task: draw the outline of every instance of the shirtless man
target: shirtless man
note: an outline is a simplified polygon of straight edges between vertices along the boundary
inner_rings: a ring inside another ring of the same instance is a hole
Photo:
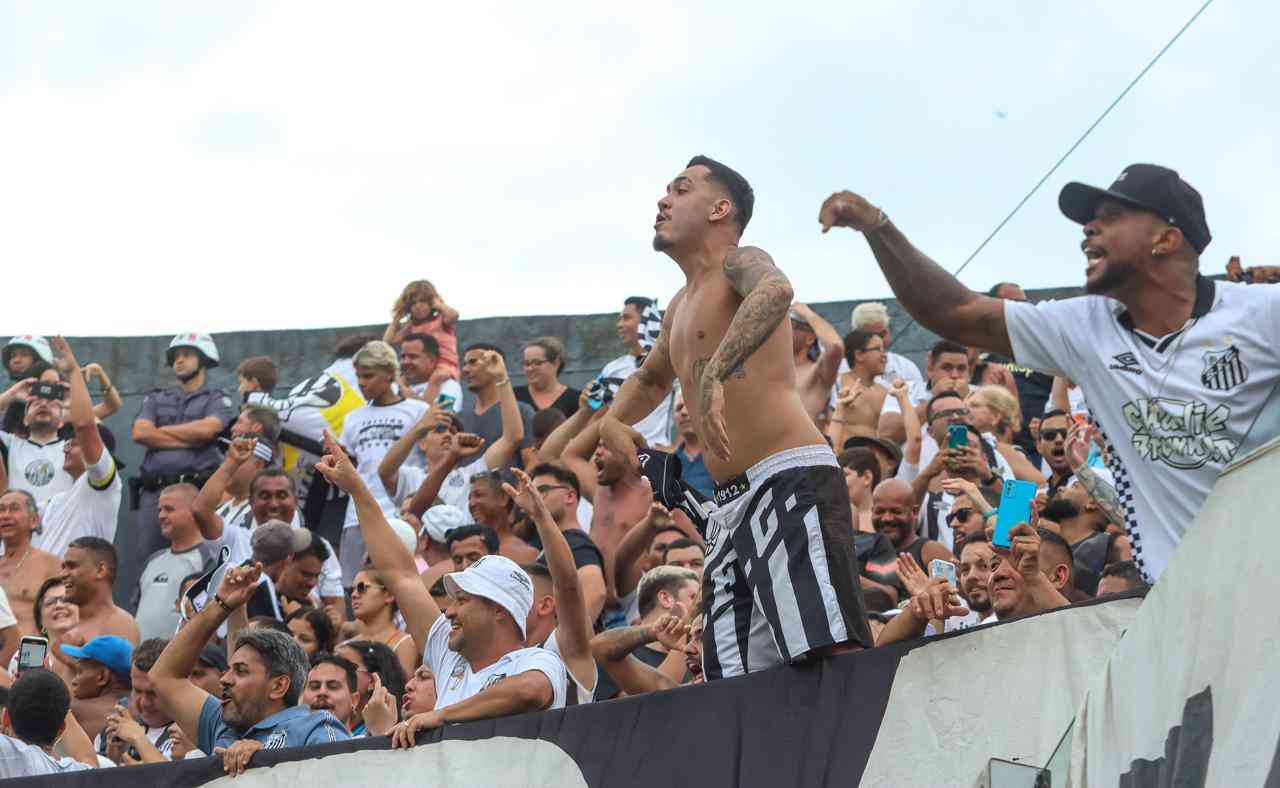
[[[58,557],[32,546],[32,534],[39,525],[39,517],[35,500],[27,491],[11,490],[0,496],[0,538],[3,542],[4,552],[0,559],[0,585],[5,591],[22,635],[37,635],[33,616],[35,596],[46,579],[60,575]]]
[[[659,203],[653,246],[675,260],[688,279],[667,310],[659,339],[640,370],[623,384],[601,426],[602,439],[617,455],[634,458],[639,435],[627,427],[651,411],[678,379],[706,450],[706,465],[716,484],[716,510],[708,524],[703,600],[709,615],[702,640],[704,672],[708,680],[761,670],[778,664],[872,644],[858,583],[850,505],[843,476],[835,457],[805,409],[798,391],[788,310],[794,293],[787,279],[762,249],[737,246],[751,215],[754,197],[746,179],[718,162],[699,155],[669,185]]]
[[[846,438],[855,436],[876,437],[881,412],[889,391],[874,381],[885,372],[886,354],[883,339],[877,334],[864,330],[854,330],[845,337],[844,351],[850,370],[840,376],[840,391],[837,398],[836,409],[829,432],[834,448],[841,449]]]
[[[124,638],[136,646],[140,639],[139,629],[133,617],[113,603],[112,586],[117,572],[117,555],[113,544],[97,537],[80,537],[70,543],[61,565],[61,573],[66,590],[67,601],[78,606],[80,623],[63,638],[63,642],[72,645],[81,645],[98,636],[113,635]]]
[[[825,410],[830,400],[831,390],[836,381],[844,349],[842,341],[832,325],[822,318],[807,305],[798,302],[792,306],[790,313],[794,357],[797,375],[797,388],[806,411],[815,421]]]

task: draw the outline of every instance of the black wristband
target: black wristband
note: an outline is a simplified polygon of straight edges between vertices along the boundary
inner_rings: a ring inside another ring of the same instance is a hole
[[[212,597],[221,609],[229,614],[233,611],[222,598],[215,593]]]

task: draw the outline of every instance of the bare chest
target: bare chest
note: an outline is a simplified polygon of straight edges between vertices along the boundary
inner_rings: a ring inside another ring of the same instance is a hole
[[[670,349],[672,365],[683,384],[691,384],[695,364],[709,360],[716,352],[742,300],[723,277],[703,284],[697,290],[687,289],[673,318],[671,328]]]

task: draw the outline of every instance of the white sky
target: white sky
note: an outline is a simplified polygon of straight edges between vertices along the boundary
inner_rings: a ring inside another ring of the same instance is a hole
[[[816,210],[830,191],[849,187],[880,203],[918,245],[950,268],[957,265],[1199,6],[1201,0],[942,3],[896,3],[392,4],[222,2],[213,4],[0,3],[0,253],[9,286],[0,331],[108,335],[350,325],[382,321],[406,280],[429,277],[464,317],[613,311],[630,293],[657,296],[664,305],[683,280],[672,261],[650,250],[652,217],[664,185],[695,152],[711,155],[744,172],[757,193],[756,214],[744,241],[769,250],[808,302],[889,294],[866,245],[846,230],[820,235]],[[1202,265],[1215,272],[1236,252],[1250,264],[1269,263],[1280,239],[1280,194],[1274,188],[1280,72],[1280,5],[1218,0],[965,273],[965,283],[982,290],[1001,278],[1036,286],[1078,284],[1084,275],[1078,230],[1056,210],[1057,191],[1070,179],[1107,185],[1127,162],[1150,161],[1175,167],[1204,194],[1213,235]]]

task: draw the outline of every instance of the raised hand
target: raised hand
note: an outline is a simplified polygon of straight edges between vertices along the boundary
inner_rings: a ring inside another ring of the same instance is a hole
[[[508,378],[508,372],[502,355],[495,351],[486,351],[483,358],[484,368],[495,380],[500,382]]]
[[[910,384],[906,381],[899,378],[895,378],[892,383],[890,393],[898,402],[900,406],[905,407],[909,406]]]
[[[237,468],[253,458],[257,439],[249,437],[240,437],[232,440],[227,450],[225,461]]]
[[[841,191],[833,194],[823,202],[818,218],[824,234],[834,227],[848,227],[860,232],[875,228],[886,220],[884,212],[860,196],[849,191]]]
[[[969,609],[959,604],[960,598],[956,591],[945,578],[930,578],[920,592],[913,594],[909,606],[912,613],[921,621],[932,620],[941,620],[951,617],[968,615]]]
[[[235,609],[245,604],[256,589],[262,573],[262,563],[256,563],[251,566],[240,566],[230,567],[224,575],[217,591],[217,595],[228,608]]]
[[[897,562],[897,573],[904,586],[912,596],[922,591],[927,587],[929,579],[910,553],[904,552],[898,555]]]
[[[517,480],[518,486],[513,486],[505,481],[502,486],[504,490],[515,502],[520,509],[536,519],[550,518],[550,514],[542,496],[534,486],[528,474],[516,467],[510,470]]]
[[[633,428],[611,417],[606,417],[600,424],[599,433],[601,442],[612,452],[630,465],[633,469],[638,470],[639,462],[636,454],[637,450],[643,450],[648,448],[647,442],[641,434]]]
[[[350,459],[328,430],[325,430],[324,437],[325,454],[314,468],[322,474],[327,481],[349,494],[360,487],[363,483]]]
[[[1034,578],[1041,571],[1038,558],[1041,540],[1036,530],[1026,523],[1017,526],[1010,531],[1011,541],[1010,553],[1015,569],[1026,579]]]
[[[50,345],[55,357],[55,364],[62,372],[66,373],[70,370],[77,369],[79,365],[69,345],[63,336],[58,335],[50,338]]]
[[[1088,424],[1088,426],[1073,422],[1065,444],[1065,452],[1071,468],[1076,470],[1087,464],[1090,448],[1090,443],[1097,429]]]
[[[650,628],[651,633],[663,646],[672,651],[682,651],[690,629],[679,617],[672,615],[664,615],[652,624]]]
[[[387,735],[398,722],[396,699],[382,684],[379,674],[374,673],[372,693],[362,712],[362,717],[369,731],[376,736]]]

